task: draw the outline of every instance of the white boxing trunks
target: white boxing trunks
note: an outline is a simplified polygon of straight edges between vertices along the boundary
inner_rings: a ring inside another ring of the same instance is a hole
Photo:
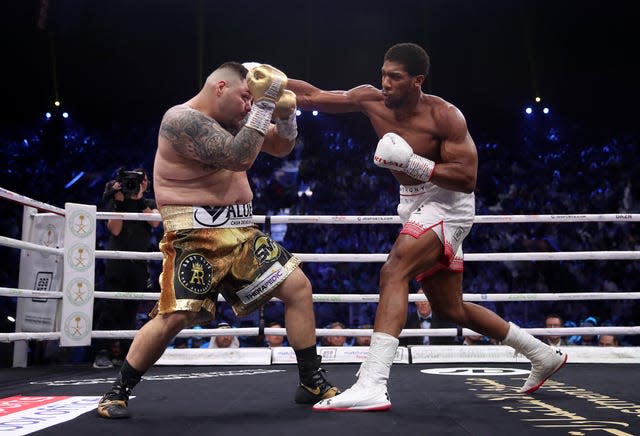
[[[397,208],[398,214],[403,224],[401,233],[417,238],[431,229],[438,237],[443,245],[443,254],[436,265],[420,274],[415,278],[419,281],[442,269],[457,271],[463,271],[463,259],[462,242],[469,233],[473,224],[475,213],[475,197],[473,193],[469,194],[447,190],[430,183],[414,185],[400,185],[400,201]]]

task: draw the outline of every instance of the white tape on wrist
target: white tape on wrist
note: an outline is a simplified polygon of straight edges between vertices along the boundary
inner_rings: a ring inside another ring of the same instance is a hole
[[[410,158],[405,173],[415,179],[420,181],[429,182],[433,174],[433,171],[435,167],[435,162],[429,159],[413,154]]]
[[[253,105],[248,117],[247,117],[245,126],[258,131],[263,135],[265,135],[271,123],[271,118],[275,107],[275,103],[262,101]]]
[[[297,123],[295,112],[286,119],[276,119],[276,131],[279,136],[286,139],[291,140],[295,139],[298,136]]]

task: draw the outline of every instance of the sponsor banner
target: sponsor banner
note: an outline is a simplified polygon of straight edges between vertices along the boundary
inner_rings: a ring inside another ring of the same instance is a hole
[[[19,280],[19,288],[43,291],[60,291],[62,279],[62,257],[51,254],[38,252],[31,250],[21,250],[20,257]],[[27,332],[51,332],[56,330],[55,322],[58,305],[58,300],[41,298],[19,298],[17,302],[17,310],[16,331]],[[38,215],[36,209],[25,207],[22,240],[48,247],[56,248],[62,246],[64,230],[64,216]]]
[[[66,219],[65,224],[64,247],[65,247],[63,291],[60,346],[85,346],[91,344],[91,339],[93,304],[93,294],[95,282],[95,250],[96,228],[96,206],[66,203],[65,208]]]
[[[14,396],[0,399],[0,435],[26,435],[75,418],[89,411],[96,409],[100,396],[79,396],[75,397],[61,396],[35,397]]]
[[[258,365],[270,365],[271,361],[271,350],[268,348],[259,348],[254,348],[199,349],[167,349],[155,365]]]
[[[440,345],[419,345],[410,347],[412,363],[447,363],[464,362],[468,363],[479,362],[493,362],[526,363],[530,361],[520,354],[515,355],[513,348],[506,346],[480,345],[476,346],[464,346],[456,345],[452,346]]]
[[[504,362],[509,363],[529,363],[528,359],[519,353],[515,353],[513,348],[502,345],[445,346],[435,345],[418,345],[410,347],[412,363],[485,363],[489,362],[494,363]],[[563,346],[561,350],[569,354],[568,363],[625,363],[636,364],[640,363],[640,347],[609,347],[587,346]]]
[[[322,364],[335,363],[357,363],[364,362],[367,356],[369,347],[351,346],[343,347],[318,347],[318,353],[322,358]],[[296,364],[295,353],[291,347],[277,347],[272,349],[273,354],[272,359],[273,364]],[[407,347],[398,347],[394,359],[394,364],[402,363],[409,364],[409,353]]]

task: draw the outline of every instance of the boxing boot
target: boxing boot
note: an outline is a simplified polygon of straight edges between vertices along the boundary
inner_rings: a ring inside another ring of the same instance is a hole
[[[525,383],[518,392],[530,394],[534,392],[541,387],[546,380],[566,364],[568,357],[566,353],[557,348],[549,346],[540,341],[521,329],[513,323],[510,323],[509,330],[506,337],[501,343],[512,347],[519,353],[529,359],[532,365],[530,374]]]
[[[392,408],[387,388],[387,383],[390,371],[398,344],[398,339],[385,333],[374,332],[372,336],[368,355],[366,361],[362,363],[360,369],[357,374],[358,380],[353,386],[335,397],[321,400],[313,406],[313,411],[384,411]]]
[[[300,381],[295,394],[295,402],[302,404],[313,404],[320,400],[332,397],[340,393],[339,389],[328,381],[325,376],[326,370],[320,367],[321,357],[316,355],[315,358],[309,361],[304,361],[299,363],[300,377]]]

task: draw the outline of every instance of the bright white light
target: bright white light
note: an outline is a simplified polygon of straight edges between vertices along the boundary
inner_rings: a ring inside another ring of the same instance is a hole
[[[60,103],[57,99],[54,103],[55,106],[58,107],[60,106]]]
[[[7,315],[7,319],[8,321],[13,323],[14,321],[15,323],[15,318],[9,315],[8,317]]]
[[[63,112],[62,115],[64,119],[65,117],[65,119],[69,117],[69,114],[67,112]]]
[[[45,118],[48,119],[49,119],[53,116],[52,115],[50,112],[46,112],[45,114]]]
[[[308,187],[305,191],[304,193],[307,197],[311,197],[313,195],[313,191]]]
[[[544,114],[548,114],[550,112],[549,108],[545,107],[544,109],[543,107],[543,112]]]
[[[538,104],[541,100],[541,98],[540,97],[536,97],[535,100]]]
[[[312,115],[315,116],[319,115],[318,114],[318,112],[319,111],[316,110],[312,111]]]
[[[301,110],[297,109],[296,112],[296,116],[300,116],[302,114]]]
[[[527,114],[531,114],[532,113],[532,109],[531,107],[527,107],[525,110],[525,111]]]

